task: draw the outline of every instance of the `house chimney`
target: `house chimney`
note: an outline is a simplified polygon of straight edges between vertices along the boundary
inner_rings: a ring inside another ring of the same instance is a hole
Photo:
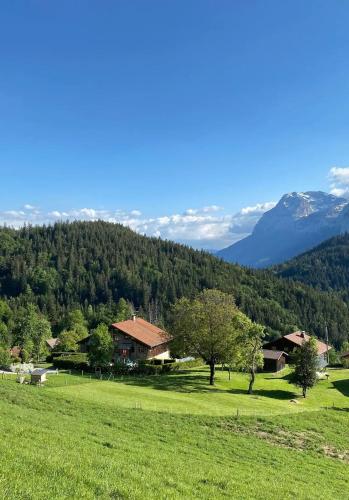
[[[132,319],[135,323],[136,319],[136,315],[134,313],[132,316]]]

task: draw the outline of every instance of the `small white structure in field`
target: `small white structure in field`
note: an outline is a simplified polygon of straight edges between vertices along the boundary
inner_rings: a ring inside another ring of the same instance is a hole
[[[44,383],[47,379],[46,377],[47,371],[46,369],[35,369],[31,374],[31,384],[40,385]]]

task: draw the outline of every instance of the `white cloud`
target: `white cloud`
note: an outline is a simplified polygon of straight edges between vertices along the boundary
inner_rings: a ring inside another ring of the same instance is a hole
[[[79,211],[77,211],[77,214],[80,215],[85,216],[90,219],[97,219],[98,217],[98,211],[92,208],[84,208]]]
[[[330,186],[331,190],[330,189],[331,194],[342,197],[349,198],[349,167],[332,167],[329,173],[329,177],[331,184]]]
[[[36,207],[32,206],[34,205],[29,204],[25,204],[23,208],[26,210],[35,210]]]
[[[202,214],[211,213],[222,211],[225,210],[221,207],[217,205],[210,205],[200,208],[189,208],[186,210],[184,211],[185,215],[195,215],[199,213],[204,213]]]
[[[264,203],[259,203],[253,206],[249,206],[241,209],[241,211],[240,211],[242,215],[258,215],[262,214],[271,209],[275,207],[276,203],[277,202],[268,202]]]
[[[155,217],[146,217],[138,210],[125,211],[121,210],[110,210],[90,208],[73,209],[64,211],[58,210],[52,210],[47,212],[37,209],[28,211],[16,210],[9,210],[0,212],[0,224],[7,224],[14,227],[20,227],[26,223],[35,224],[53,223],[59,220],[103,220],[127,226],[139,233],[179,241],[200,248],[222,248],[246,236],[252,231],[255,224],[263,213],[274,206],[274,201],[243,208],[237,214],[230,214],[224,213],[223,209],[217,205],[212,205],[199,208],[186,209],[182,214],[166,214]]]
[[[138,210],[133,210],[129,213],[133,216],[138,217],[142,215],[142,212]]]
[[[218,212],[223,210],[223,207],[221,207],[217,205],[211,205],[209,206],[203,207],[202,211],[203,213]]]
[[[48,213],[49,216],[51,217],[58,218],[62,218],[62,213],[56,210],[53,211]]]

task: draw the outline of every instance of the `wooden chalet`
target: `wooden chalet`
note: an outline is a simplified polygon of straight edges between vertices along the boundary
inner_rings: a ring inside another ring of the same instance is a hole
[[[264,363],[263,370],[267,372],[278,372],[284,369],[286,364],[286,358],[288,355],[284,351],[280,351],[269,349],[263,349],[263,353]]]
[[[115,348],[114,351],[114,361],[121,360],[140,361],[138,360],[157,359],[164,360],[170,358],[169,342],[173,339],[168,333],[143,319],[134,316],[133,319],[117,323],[112,324],[112,335]]]
[[[282,351],[290,355],[294,350],[302,345],[304,341],[308,341],[311,337],[303,331],[297,331],[267,343],[263,347],[263,349],[270,350],[278,351]],[[332,348],[325,343],[316,339],[317,343],[319,368],[323,368],[328,365],[327,357],[328,351]]]

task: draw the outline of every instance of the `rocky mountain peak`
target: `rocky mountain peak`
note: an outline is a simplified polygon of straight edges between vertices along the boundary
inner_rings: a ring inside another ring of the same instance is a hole
[[[333,236],[349,229],[349,204],[348,200],[320,191],[308,191],[306,192],[293,192],[285,194],[274,208],[265,213],[257,223],[252,234],[246,238],[219,252],[218,255],[226,260],[254,267],[265,267],[269,265],[282,262],[307,250]]]

